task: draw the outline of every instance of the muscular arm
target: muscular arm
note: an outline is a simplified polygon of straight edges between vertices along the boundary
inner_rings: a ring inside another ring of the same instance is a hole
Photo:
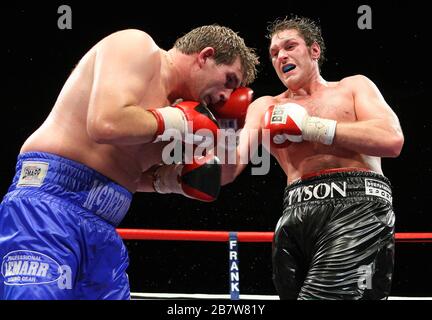
[[[137,30],[126,30],[114,34],[103,40],[97,49],[94,65],[94,78],[87,119],[87,130],[90,137],[99,143],[130,145],[150,142],[154,136],[157,128],[156,118],[149,112],[138,106],[145,90],[156,71],[160,62],[160,51],[147,34]]]
[[[354,122],[338,122],[336,129],[336,133],[333,145],[355,151],[362,154],[381,157],[396,157],[399,155],[403,145],[404,139],[398,118],[386,102],[373,82],[363,76],[356,76],[349,79],[352,81],[348,84],[352,87],[356,116],[358,121]]]
[[[236,150],[236,164],[222,164],[222,179],[221,184],[225,185],[234,181],[237,176],[246,168],[251,158],[257,150],[258,146],[261,142],[261,125],[262,117],[266,109],[262,109],[272,103],[271,97],[266,96],[257,99],[249,106],[246,117],[244,128],[241,130],[239,138],[239,144]]]
[[[142,172],[138,185],[136,192],[155,192],[155,190],[153,184],[154,176],[154,172],[158,167],[157,165],[152,167],[149,170]]]
[[[222,165],[221,176],[221,185],[225,185],[230,183],[234,181],[237,176],[246,168],[247,164],[243,163],[240,163],[241,156],[239,155],[243,154],[243,159],[249,159],[247,151],[247,129],[243,128],[240,133],[239,142],[239,146],[234,150],[225,152],[225,161]],[[235,162],[233,165],[227,162],[231,155],[227,154],[232,152],[235,152]]]

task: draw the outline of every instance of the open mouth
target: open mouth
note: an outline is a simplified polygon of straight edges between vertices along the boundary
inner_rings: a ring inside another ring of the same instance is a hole
[[[296,68],[296,65],[292,64],[288,64],[284,66],[283,66],[282,70],[285,74],[286,73]]]

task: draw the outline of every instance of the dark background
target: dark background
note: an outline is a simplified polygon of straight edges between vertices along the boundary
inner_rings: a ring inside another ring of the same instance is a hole
[[[137,28],[148,32],[162,48],[169,49],[177,38],[197,26],[215,23],[228,26],[239,32],[249,46],[256,48],[261,58],[260,74],[252,86],[256,97],[266,94],[275,95],[284,90],[272,68],[267,52],[268,41],[265,37],[267,22],[292,13],[308,16],[320,22],[327,48],[327,60],[322,69],[323,78],[331,81],[355,74],[364,74],[376,84],[399,118],[405,135],[405,144],[401,155],[394,159],[383,159],[383,171],[393,183],[396,232],[432,232],[432,216],[428,205],[432,195],[429,183],[431,176],[431,131],[429,87],[426,81],[430,66],[430,18],[424,4],[413,2],[332,2],[281,1],[277,0],[253,4],[246,2],[184,2],[152,3],[151,9],[147,1],[124,1],[114,4],[98,1],[89,3],[68,1],[20,3],[12,5],[1,4],[2,82],[2,123],[0,127],[2,139],[0,194],[5,194],[14,173],[15,160],[22,143],[42,122],[48,114],[69,74],[84,53],[99,40],[112,32],[127,28]],[[273,231],[281,212],[285,176],[272,158],[271,172],[265,176],[250,176],[250,167],[232,184],[223,188],[218,201],[210,204],[197,202],[176,195],[136,194],[129,214],[119,227],[126,228],[247,231]],[[166,241],[127,241],[131,262],[129,270],[132,291],[208,293],[228,293],[228,244],[221,243]],[[396,262],[392,295],[432,295],[432,280],[431,243],[398,243],[396,249]],[[240,293],[261,294],[275,294],[271,279],[271,245],[267,243],[258,244],[240,243]],[[63,3],[72,7],[72,30],[59,30],[57,26],[57,9]],[[372,30],[360,30],[357,26],[358,8],[363,3],[372,8]]]

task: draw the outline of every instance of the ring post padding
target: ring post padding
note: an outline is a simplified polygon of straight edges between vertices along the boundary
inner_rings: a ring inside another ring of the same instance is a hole
[[[230,300],[239,300],[240,290],[239,266],[238,247],[238,239],[237,232],[229,232],[229,242],[228,240],[229,247],[229,276]]]

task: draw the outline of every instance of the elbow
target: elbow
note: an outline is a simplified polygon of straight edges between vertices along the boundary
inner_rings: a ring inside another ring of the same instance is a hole
[[[116,133],[115,125],[110,121],[102,119],[98,119],[94,120],[89,120],[87,124],[87,131],[90,138],[95,142],[99,144],[108,144],[112,143],[115,139]]]
[[[227,185],[231,183],[235,180],[235,176],[233,175],[228,175],[222,174],[221,179],[221,185],[223,186]]]
[[[237,175],[235,170],[227,170],[227,168],[224,168],[226,166],[231,166],[229,165],[224,165],[223,168],[222,168],[221,181],[221,185],[223,186],[227,185],[231,183],[236,179]]]
[[[399,156],[402,150],[404,143],[404,138],[402,134],[398,134],[392,139],[389,145],[389,157],[395,158]]]

